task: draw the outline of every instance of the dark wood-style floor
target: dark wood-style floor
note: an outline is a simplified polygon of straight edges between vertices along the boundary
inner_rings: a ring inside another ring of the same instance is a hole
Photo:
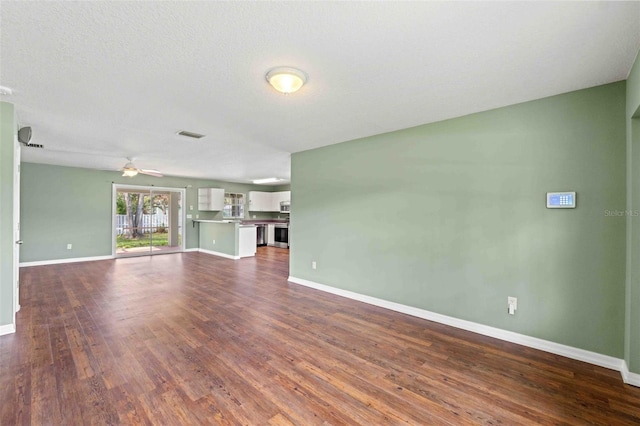
[[[343,424],[579,424],[640,425],[640,389],[622,384],[620,373],[445,326],[287,283],[288,253],[286,249],[260,248],[257,257],[234,261],[198,253],[189,253],[25,268],[21,269],[22,297],[17,333],[0,337],[0,425],[153,424],[157,425],[206,424],[288,425]]]

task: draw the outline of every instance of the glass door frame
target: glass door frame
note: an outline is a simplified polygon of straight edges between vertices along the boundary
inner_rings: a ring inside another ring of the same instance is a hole
[[[179,250],[171,252],[157,253],[154,254],[165,254],[185,252],[186,246],[186,230],[185,226],[186,222],[186,210],[185,206],[186,200],[186,188],[165,187],[144,185],[136,185],[112,183],[112,228],[111,232],[112,242],[112,257],[117,258],[134,257],[132,256],[117,256],[116,230],[117,226],[116,216],[117,194],[119,189],[132,190],[139,190],[142,192],[148,192],[151,197],[154,191],[171,192],[179,192],[181,197],[181,202],[182,206],[181,210],[182,236]],[[154,255],[152,248],[152,239],[149,246],[149,252],[141,252],[140,256]]]

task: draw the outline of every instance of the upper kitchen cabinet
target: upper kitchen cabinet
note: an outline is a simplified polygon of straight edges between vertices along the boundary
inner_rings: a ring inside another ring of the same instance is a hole
[[[219,211],[224,209],[224,198],[225,190],[222,188],[198,188],[198,210],[203,211]]]
[[[290,191],[283,191],[279,192],[276,192],[272,193],[273,201],[273,207],[276,209],[273,211],[280,211],[281,203],[282,202],[290,202],[290,195],[291,195]]]
[[[290,191],[272,192],[250,191],[249,194],[249,210],[259,212],[280,212],[280,202],[285,201],[290,201]]]
[[[272,206],[271,199],[271,193],[267,192],[255,191],[249,191],[249,211],[266,212],[271,211]]]

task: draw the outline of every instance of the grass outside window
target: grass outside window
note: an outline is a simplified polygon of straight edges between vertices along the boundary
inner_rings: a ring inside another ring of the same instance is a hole
[[[151,243],[155,246],[167,246],[169,245],[168,241],[169,235],[168,233],[154,233],[152,234],[143,234],[137,238],[132,239],[128,238],[124,235],[118,235],[116,239],[116,247],[119,249],[125,249],[149,246]],[[178,245],[181,244],[181,236],[179,236],[178,240]]]

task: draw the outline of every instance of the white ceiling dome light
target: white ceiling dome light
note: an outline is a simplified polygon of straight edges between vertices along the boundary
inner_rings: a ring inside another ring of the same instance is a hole
[[[308,77],[303,71],[290,67],[278,67],[270,70],[266,75],[266,79],[273,88],[286,95],[298,91],[307,81]]]

